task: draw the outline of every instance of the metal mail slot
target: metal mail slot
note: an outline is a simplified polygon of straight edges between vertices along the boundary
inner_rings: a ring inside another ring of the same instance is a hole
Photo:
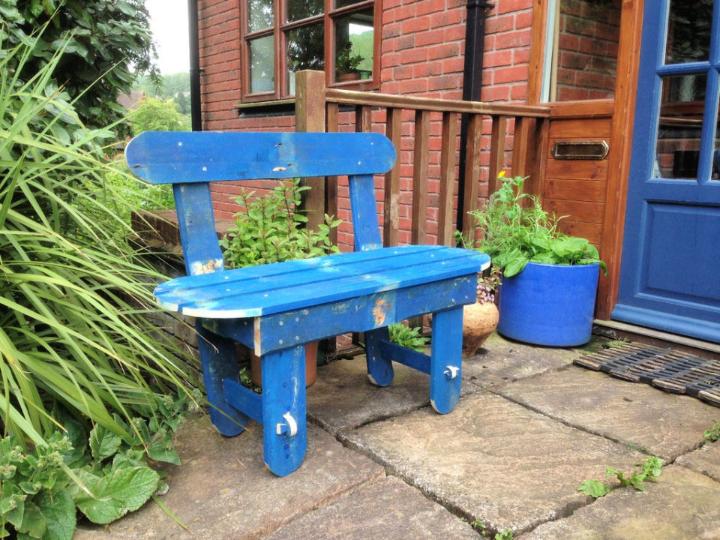
[[[607,157],[609,150],[609,146],[607,142],[603,140],[601,141],[559,141],[554,143],[552,150],[552,155],[555,160],[602,160]]]

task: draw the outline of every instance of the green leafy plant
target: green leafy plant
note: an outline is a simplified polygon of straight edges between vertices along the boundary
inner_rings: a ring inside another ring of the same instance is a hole
[[[63,94],[52,90],[53,75],[62,55],[62,49],[37,71],[31,71],[28,62],[39,43],[30,42],[14,48],[0,50],[0,380],[0,423],[4,433],[14,435],[19,443],[41,446],[53,431],[66,428],[54,413],[59,406],[71,412],[73,417],[104,427],[128,443],[141,433],[129,423],[132,417],[151,417],[165,393],[190,392],[188,382],[193,380],[188,357],[172,339],[163,337],[146,315],[157,310],[151,285],[165,278],[139,259],[126,243],[118,242],[104,224],[111,223],[129,232],[130,226],[92,193],[95,188],[113,189],[103,182],[106,174],[114,170],[106,161],[101,147],[108,132],[87,129]]]
[[[132,130],[133,135],[137,135],[145,131],[186,131],[190,129],[190,120],[189,116],[180,113],[175,102],[171,99],[162,99],[151,97],[146,97],[140,101],[138,105],[130,111],[128,117]]]
[[[711,442],[715,442],[720,440],[720,421],[713,424],[708,430],[704,431],[704,439]]]
[[[325,222],[313,230],[305,226],[308,218],[299,210],[303,192],[311,188],[300,185],[298,180],[280,183],[265,195],[257,196],[255,192],[244,190],[236,199],[242,210],[235,215],[235,223],[221,241],[226,263],[233,268],[321,256],[339,251],[330,238],[331,231],[340,225],[341,221],[326,215]]]
[[[389,326],[390,340],[398,345],[420,352],[424,351],[428,341],[428,339],[422,335],[422,328],[418,327],[410,327],[402,323],[397,323]]]
[[[511,530],[506,529],[499,532],[495,534],[494,539],[495,540],[513,540],[513,534]]]
[[[165,489],[161,475],[149,466],[148,457],[155,461],[179,464],[179,459],[172,446],[172,435],[180,424],[188,403],[184,395],[177,399],[165,398],[156,415],[149,419],[135,417],[130,421],[145,437],[136,436],[129,442],[123,441],[119,436],[100,425],[95,425],[88,435],[83,425],[68,418],[66,424],[66,433],[54,432],[45,443],[27,450],[14,435],[0,439],[0,538],[9,537],[13,532],[20,538],[41,538],[51,540],[71,539],[76,526],[76,514],[78,510],[95,524],[107,524],[140,507],[157,492]]]
[[[104,0],[0,0],[0,41],[7,50],[32,41],[34,47],[24,49],[25,54],[5,61],[5,69],[15,71],[23,63],[23,70],[29,73],[41,73],[49,63],[54,64],[44,87],[56,89],[61,87],[75,98],[74,107],[83,123],[95,128],[107,126],[119,121],[125,116],[125,110],[116,100],[119,94],[130,90],[138,73],[149,71],[154,74],[152,60],[154,53],[148,13],[143,0],[115,0],[111,2]]]
[[[353,45],[351,42],[347,42],[339,51],[336,58],[336,68],[339,73],[350,73],[355,72],[363,61],[363,56],[358,54],[353,54]]]
[[[493,264],[502,270],[505,277],[511,277],[521,272],[529,262],[576,265],[601,263],[597,250],[587,239],[564,235],[557,230],[558,219],[544,210],[538,198],[523,192],[524,177],[506,178],[500,174],[501,186],[490,198],[482,210],[471,212],[483,234],[483,238],[479,248],[492,257]]]
[[[654,456],[650,456],[642,463],[637,465],[635,469],[630,473],[626,473],[612,467],[606,467],[606,478],[615,478],[619,483],[621,487],[631,487],[638,491],[644,491],[646,481],[654,482],[661,476],[664,464],[663,460]],[[608,483],[593,479],[582,482],[577,490],[594,498],[599,498],[605,496],[611,491],[611,487]]]

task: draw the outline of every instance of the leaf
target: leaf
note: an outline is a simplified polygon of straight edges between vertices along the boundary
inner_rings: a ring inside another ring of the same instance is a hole
[[[610,492],[610,487],[605,483],[598,480],[591,479],[583,482],[579,486],[578,490],[586,495],[597,499],[606,495]]]
[[[35,500],[47,522],[47,528],[43,540],[71,540],[73,536],[76,526],[76,511],[75,504],[69,492],[65,491],[56,491],[54,492],[44,492]]]
[[[32,502],[26,501],[25,510],[22,524],[17,530],[19,534],[18,535],[19,539],[24,535],[28,538],[35,538],[40,539],[44,537],[47,529],[47,520],[37,505]]]
[[[89,443],[92,456],[96,461],[100,462],[114,455],[118,450],[122,442],[121,438],[117,435],[111,432],[98,423],[92,430],[90,434]]]
[[[525,267],[529,263],[528,259],[524,256],[519,256],[511,260],[505,265],[503,275],[506,277],[512,277],[520,273]]]
[[[155,492],[159,483],[159,474],[148,467],[138,466],[139,467],[121,468],[112,471],[101,479],[89,473],[83,476],[94,497],[82,493],[74,500],[81,512],[92,522],[98,524],[107,524],[120,518],[128,512],[138,510]]]

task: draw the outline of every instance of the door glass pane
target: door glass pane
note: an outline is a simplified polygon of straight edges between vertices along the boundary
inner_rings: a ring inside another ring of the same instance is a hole
[[[557,0],[554,4],[556,9],[551,15],[555,42],[550,65],[544,68],[549,70],[549,89],[545,96],[551,101],[563,101],[613,98],[616,79],[617,58],[620,29],[621,0]]]
[[[250,52],[250,93],[270,92],[274,91],[274,70],[275,66],[274,43],[274,37],[272,35],[248,41]]]
[[[288,92],[291,96],[295,94],[295,72],[300,70],[307,69],[324,70],[324,41],[323,22],[304,26],[286,32],[287,48]]]
[[[708,60],[711,29],[713,0],[671,0],[668,27],[665,62],[669,64],[703,60]]]
[[[287,20],[288,22],[300,20],[309,17],[322,14],[324,5],[323,0],[287,0]]]
[[[273,0],[248,0],[247,6],[248,8],[248,32],[253,32],[269,28],[273,26]]]
[[[335,18],[335,63],[336,81],[340,82],[353,80],[368,79],[372,77],[374,45],[373,9],[371,8]]]
[[[707,78],[705,74],[688,75],[667,77],[663,79],[654,176],[665,178],[680,178],[693,179],[697,178],[702,122]]]

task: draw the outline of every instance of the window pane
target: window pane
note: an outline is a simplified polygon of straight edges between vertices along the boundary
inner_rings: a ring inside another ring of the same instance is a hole
[[[275,65],[274,44],[274,38],[272,35],[249,41],[250,55],[250,93],[270,92],[274,91],[274,69]]]
[[[336,81],[342,82],[351,80],[368,79],[372,77],[374,45],[373,14],[373,9],[371,8],[335,18],[335,69]]]
[[[318,23],[300,27],[286,32],[287,49],[288,89],[289,94],[295,95],[295,72],[304,69],[309,69],[324,70],[325,63],[324,56],[323,23]]]
[[[712,15],[712,0],[697,0],[690,2],[686,0],[671,0],[668,28],[665,63],[682,63],[692,61],[707,60],[709,53],[709,49]]]
[[[288,22],[300,20],[309,17],[322,14],[323,12],[324,4],[323,0],[287,0],[287,20]]]
[[[591,99],[608,99],[614,97],[620,24],[620,0],[559,0],[555,22],[556,30],[557,48],[553,56],[549,100],[554,101],[584,100]]]
[[[697,178],[702,122],[707,79],[705,74],[667,77],[663,79],[654,176],[665,178],[681,178],[692,179]]]
[[[357,4],[359,0],[335,0],[335,6],[336,8],[340,8],[348,6],[355,4]]]
[[[248,0],[247,6],[248,8],[248,32],[254,32],[274,26],[273,0]]]

